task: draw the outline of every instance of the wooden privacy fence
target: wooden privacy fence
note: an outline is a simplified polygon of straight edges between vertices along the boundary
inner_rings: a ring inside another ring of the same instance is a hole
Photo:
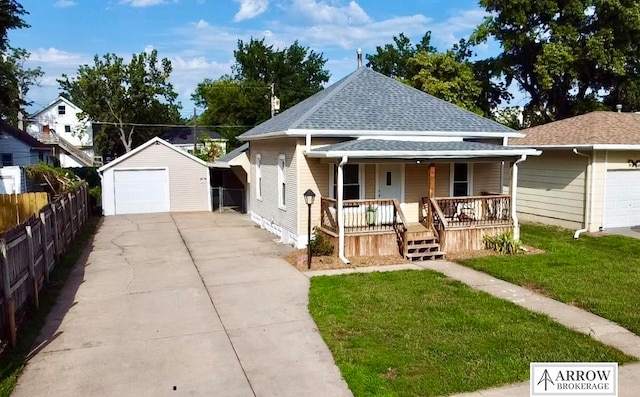
[[[37,215],[40,210],[49,203],[49,197],[47,192],[39,192],[38,193],[6,194],[0,195],[0,231],[5,231],[16,226],[29,219],[32,215]]]
[[[28,220],[9,230],[0,234],[0,287],[2,291],[0,298],[0,329],[4,330],[12,345],[16,345],[18,318],[23,318],[32,306],[37,309],[39,305],[39,293],[43,286],[48,283],[50,274],[74,237],[88,218],[87,185],[83,184],[75,192],[64,194],[40,209],[37,215],[31,216]]]

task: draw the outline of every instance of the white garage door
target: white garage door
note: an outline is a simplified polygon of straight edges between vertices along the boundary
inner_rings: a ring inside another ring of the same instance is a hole
[[[604,228],[627,227],[640,225],[640,170],[628,171],[608,171],[606,178],[604,224]]]
[[[122,214],[169,212],[169,197],[168,174],[167,170],[114,170],[115,214]]]

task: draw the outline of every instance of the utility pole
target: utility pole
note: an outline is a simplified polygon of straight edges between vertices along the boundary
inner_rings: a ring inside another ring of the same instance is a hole
[[[274,97],[275,97],[274,87],[274,83],[271,83],[270,86],[270,105],[271,117],[272,119],[275,115]]]
[[[193,117],[193,131],[194,149],[194,153],[196,152],[197,142],[197,118],[196,109],[194,106]]]
[[[18,125],[17,126],[19,130],[24,131],[24,116],[22,112],[22,108],[21,108],[23,100],[23,94],[21,89],[19,85],[18,86],[18,97],[19,99],[18,104],[17,121]]]

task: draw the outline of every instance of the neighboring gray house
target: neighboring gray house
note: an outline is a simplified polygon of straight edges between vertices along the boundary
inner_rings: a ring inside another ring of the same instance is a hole
[[[219,149],[220,154],[222,155],[226,154],[226,150],[227,140],[223,138],[220,134],[207,128],[198,126],[176,126],[178,127],[173,127],[168,131],[160,135],[162,139],[181,149],[193,154],[195,149],[202,150],[209,145],[216,145]]]
[[[518,235],[519,229],[515,211],[515,197],[501,194],[502,182],[509,181],[514,187],[517,180],[517,164],[525,160],[527,155],[539,155],[536,150],[503,146],[506,137],[522,137],[520,133],[366,68],[362,67],[333,85],[243,134],[240,139],[249,143],[249,213],[253,221],[280,237],[282,242],[302,247],[307,245],[307,206],[302,194],[309,189],[315,193],[311,223],[332,239],[341,258],[347,262],[350,255],[385,255],[398,253],[410,259],[441,258],[445,252],[482,248],[482,236],[512,230]],[[503,172],[503,162],[512,165],[510,176]]]
[[[16,128],[1,120],[0,121],[0,165],[4,167],[7,166],[25,166],[39,163],[40,162],[50,162],[50,155],[51,151],[48,146],[40,142],[27,133]]]
[[[110,215],[165,212],[204,211],[211,211],[211,194],[209,168],[207,163],[159,138],[155,137],[137,148],[98,169],[102,182],[102,203],[104,215]]]
[[[604,229],[636,226],[640,225],[640,114],[597,111],[523,130],[524,138],[509,138],[509,146],[520,146],[533,147],[543,151],[541,156],[525,163],[521,168],[518,189],[518,213],[522,219],[593,232]]]

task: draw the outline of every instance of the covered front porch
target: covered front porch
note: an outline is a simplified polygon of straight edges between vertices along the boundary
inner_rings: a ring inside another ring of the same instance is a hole
[[[374,157],[359,156],[355,153],[335,158],[307,154],[329,164],[329,194],[321,198],[319,230],[331,238],[344,260],[350,256],[399,255],[410,260],[441,259],[446,253],[483,249],[483,237],[512,231],[517,239],[519,232],[513,196],[517,182],[517,163],[526,159],[526,154],[496,145],[468,143],[466,151],[459,150],[451,158],[444,152],[414,154],[410,152]],[[483,148],[484,152],[469,153],[474,148]],[[502,194],[503,187],[509,190],[509,194]]]

